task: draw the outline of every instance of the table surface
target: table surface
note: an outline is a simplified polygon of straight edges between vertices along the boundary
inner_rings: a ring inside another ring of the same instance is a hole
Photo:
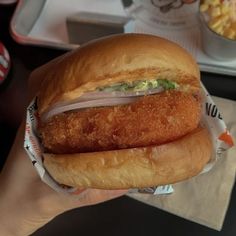
[[[32,235],[36,236],[45,235],[92,235],[96,234],[101,235],[180,235],[201,235],[214,236],[218,235],[231,236],[236,235],[236,187],[232,193],[232,197],[226,217],[223,229],[219,232],[189,221],[126,197],[122,197],[118,199],[95,206],[82,208],[70,211],[57,217],[44,227]],[[15,131],[23,116],[24,108],[27,103],[27,79],[31,71],[37,67],[64,53],[65,51],[34,46],[20,45],[13,41],[9,33],[9,22],[14,11],[15,5],[9,6],[0,6],[0,39],[8,49],[12,62],[12,66],[11,71],[5,83],[0,86],[0,143],[2,143],[0,150],[1,160],[0,166],[2,165],[12,143]],[[202,73],[202,80],[209,92],[213,95],[230,99],[236,100],[236,78],[218,74]]]

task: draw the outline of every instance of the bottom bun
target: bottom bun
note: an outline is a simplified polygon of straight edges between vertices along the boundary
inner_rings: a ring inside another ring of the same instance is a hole
[[[58,183],[74,187],[85,188],[116,189],[123,189],[149,187],[174,183],[190,178],[200,173],[210,158],[212,153],[212,143],[208,131],[203,128],[198,128],[191,133],[175,141],[158,146],[153,146],[137,148],[98,152],[74,154],[69,154],[57,155],[44,153],[44,165],[49,173]]]

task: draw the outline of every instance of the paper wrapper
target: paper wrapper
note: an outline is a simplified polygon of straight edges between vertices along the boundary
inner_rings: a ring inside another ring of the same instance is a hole
[[[216,230],[221,230],[223,226],[224,221],[231,197],[231,193],[235,184],[236,166],[236,145],[233,148],[221,154],[221,156],[215,164],[211,171],[182,182],[174,184],[173,187],[176,191],[172,194],[163,196],[155,196],[148,194],[133,193],[128,195],[129,197],[154,207],[158,208],[186,219],[203,225]],[[235,139],[236,136],[236,101],[233,101],[217,97],[213,97],[213,99],[221,111],[230,132]],[[232,204],[231,207],[235,207]]]
[[[218,158],[220,158],[223,152],[233,146],[233,141],[231,136],[229,133],[218,109],[202,84],[203,107],[203,111],[201,123],[208,128],[212,137],[213,147],[214,145],[214,151],[210,161],[205,167],[202,173],[210,170],[215,164]],[[72,192],[76,190],[71,188],[66,188],[57,183],[49,174],[46,170],[43,165],[42,156],[42,151],[43,149],[40,143],[37,133],[38,118],[37,105],[37,97],[32,101],[27,109],[26,125],[25,134],[24,147],[28,154],[35,168],[43,182],[47,184],[55,190],[59,192]],[[146,188],[137,190],[135,189],[130,192],[138,192],[156,194],[158,195],[172,193],[174,189],[169,185],[166,186],[161,186],[150,188]]]

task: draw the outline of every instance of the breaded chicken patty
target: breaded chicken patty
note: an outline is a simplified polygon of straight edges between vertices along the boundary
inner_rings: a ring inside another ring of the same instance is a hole
[[[39,128],[43,144],[47,152],[58,153],[65,153],[92,152],[104,150],[110,150],[139,147],[153,145],[158,145],[164,143],[169,142],[185,135],[196,128],[197,128],[199,121],[201,107],[198,95],[173,90],[154,95],[144,96],[130,104],[111,107],[90,108],[82,110],[64,113],[55,116],[51,118],[45,123],[41,124]]]

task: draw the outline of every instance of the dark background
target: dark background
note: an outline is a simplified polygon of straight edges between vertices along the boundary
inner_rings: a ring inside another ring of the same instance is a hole
[[[232,236],[236,235],[236,189],[234,188],[229,208],[222,231],[218,232],[157,209],[126,197],[110,201],[96,206],[77,209],[63,214],[54,219],[47,225],[35,233],[34,236],[61,235],[110,235],[180,235],[185,236],[189,235],[218,236],[222,235],[227,236]],[[37,67],[64,53],[66,51],[32,46],[20,45],[13,41],[9,33],[9,22],[14,11],[15,5],[5,6],[0,6],[0,40],[5,45],[9,52],[12,62],[11,70],[4,84],[0,85],[0,168],[2,167],[6,158],[14,138],[16,130],[23,116],[24,109],[27,103],[27,79],[31,71]],[[202,73],[202,81],[211,94],[217,96],[236,100],[236,78],[218,74]]]

